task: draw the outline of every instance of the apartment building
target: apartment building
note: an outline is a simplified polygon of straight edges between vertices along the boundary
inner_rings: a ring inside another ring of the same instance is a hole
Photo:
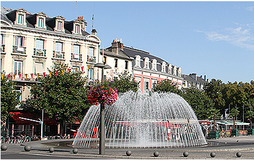
[[[39,76],[44,76],[48,74],[48,68],[52,67],[54,63],[63,63],[68,65],[73,72],[78,71],[78,70],[83,72],[82,76],[87,76],[90,81],[97,79],[101,79],[101,68],[95,67],[96,63],[102,62],[102,57],[100,54],[100,40],[97,36],[97,32],[94,28],[90,34],[86,30],[87,23],[82,16],[77,18],[77,19],[69,21],[61,16],[49,17],[43,12],[33,14],[23,9],[19,9],[15,10],[1,7],[1,71],[11,79],[18,82],[17,91],[22,91],[22,95],[19,100],[25,100],[29,95],[29,84],[36,83],[36,78]]]
[[[108,50],[112,54],[124,57],[122,61],[122,65],[124,69],[130,71],[137,82],[139,82],[140,88],[142,91],[147,90],[152,90],[153,86],[159,81],[166,79],[170,80],[177,85],[180,90],[182,87],[183,79],[181,76],[181,67],[178,67],[169,63],[162,59],[156,56],[152,55],[148,52],[130,47],[124,46],[122,42],[118,40],[112,42],[112,46],[104,50],[106,59],[108,56],[109,58]],[[115,58],[111,65],[113,65],[117,66],[117,59]],[[111,70],[110,74],[115,71]]]
[[[184,77],[183,84],[183,88],[193,88],[201,90],[203,90],[206,83],[209,83],[209,78],[208,80],[206,75],[205,74],[203,78],[201,74],[201,76],[197,76],[197,74],[196,73],[192,73],[188,75],[182,74],[183,79]]]

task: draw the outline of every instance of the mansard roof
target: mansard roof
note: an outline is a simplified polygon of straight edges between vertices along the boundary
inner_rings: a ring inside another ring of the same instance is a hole
[[[27,28],[35,28],[36,20],[36,16],[39,14],[44,14],[46,17],[46,29],[49,31],[54,31],[55,23],[55,18],[57,17],[49,17],[45,14],[41,12],[36,14],[28,13],[27,11],[26,15],[27,19],[26,17]],[[6,21],[11,24],[14,24],[14,22],[16,19],[16,14],[17,10],[15,10],[7,8],[1,7],[1,20]],[[72,32],[73,26],[72,26],[74,21],[65,21],[63,22],[67,25],[63,26],[65,27],[65,33],[68,34],[72,34]],[[81,30],[82,35],[84,36],[89,35],[89,33],[83,30]],[[85,22],[84,22],[85,24],[87,23]]]
[[[167,65],[168,63],[166,61],[160,58],[150,54],[149,52],[144,51],[137,49],[132,48],[130,47],[124,46],[123,48],[123,52],[129,56],[130,57],[131,57],[135,58],[137,54],[138,55],[142,58],[140,59],[145,59],[143,58],[148,57],[150,61],[153,61],[151,60],[156,59],[158,63],[166,62]]]

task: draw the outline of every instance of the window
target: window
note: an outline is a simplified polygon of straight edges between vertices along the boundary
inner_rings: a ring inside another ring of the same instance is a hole
[[[80,25],[76,24],[75,25],[75,33],[79,34],[80,32]]]
[[[44,47],[44,40],[40,39],[37,39],[36,42],[36,50],[38,50],[43,51]]]
[[[80,50],[80,46],[78,45],[73,45],[73,59],[79,59]]]
[[[92,57],[94,56],[94,48],[93,47],[89,47],[89,57],[93,58]]]
[[[138,67],[140,67],[140,56],[137,56],[136,58],[136,62],[135,66]]]
[[[125,69],[128,69],[128,61],[125,61]]]
[[[24,15],[22,14],[18,14],[18,24],[24,24]]]
[[[38,27],[43,28],[44,26],[44,19],[43,18],[39,18],[38,25]]]
[[[157,71],[157,60],[155,58],[152,63],[153,67],[154,68],[152,69]]]
[[[89,80],[92,80],[93,78],[93,69],[89,69],[88,72],[89,72],[88,77]]]
[[[3,34],[1,34],[0,41],[1,41],[0,44],[3,45]]]
[[[16,36],[16,42],[15,43],[17,47],[23,47],[24,45],[24,37],[20,36]]]
[[[145,62],[144,67],[144,68],[149,69],[149,58],[145,58],[144,64]]]
[[[105,65],[107,62],[107,58],[105,57],[104,56],[103,64]]]
[[[22,76],[22,63],[24,62],[20,61],[14,61],[14,71],[13,72],[15,76],[16,74],[16,77],[20,77],[17,75],[21,74]]]
[[[118,67],[118,59],[115,59],[115,67]]]
[[[57,21],[57,30],[61,31],[62,29],[62,22],[61,21]]]
[[[35,68],[34,72],[35,74],[38,73],[42,74],[43,72],[43,63],[35,63],[35,67],[34,70]]]
[[[149,89],[149,82],[145,82],[145,89]]]
[[[56,42],[55,45],[55,52],[57,53],[61,53],[62,52],[63,44],[62,42]]]

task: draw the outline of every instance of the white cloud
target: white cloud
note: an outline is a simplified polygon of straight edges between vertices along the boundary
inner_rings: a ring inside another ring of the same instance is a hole
[[[254,12],[254,6],[250,6],[246,8],[247,10],[252,12],[253,10]]]
[[[254,27],[252,27],[252,25],[243,25],[239,27],[225,29],[224,31],[219,33],[220,32],[214,31],[209,32],[203,31],[198,31],[205,34],[208,40],[215,41],[224,41],[232,44],[239,47],[246,48],[252,50],[254,50]]]

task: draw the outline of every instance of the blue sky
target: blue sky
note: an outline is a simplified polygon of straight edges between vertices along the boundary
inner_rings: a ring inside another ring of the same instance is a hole
[[[102,40],[101,47],[104,48],[109,47],[114,39],[121,39],[124,45],[147,51],[161,58],[174,65],[182,67],[183,74],[197,73],[197,75],[206,75],[210,79],[221,79],[224,83],[231,82],[249,82],[254,79],[254,1],[236,2],[238,1],[226,1],[222,2],[218,1],[178,1],[163,1],[159,2],[153,1],[129,1],[127,2],[121,1],[55,1],[1,1],[1,7],[16,9],[23,8],[31,13],[35,13],[44,12],[48,17],[62,16],[68,20],[73,20],[80,16],[84,17],[88,24],[87,31],[91,34],[92,22],[91,17],[94,13],[94,27],[98,33],[98,37]]]

